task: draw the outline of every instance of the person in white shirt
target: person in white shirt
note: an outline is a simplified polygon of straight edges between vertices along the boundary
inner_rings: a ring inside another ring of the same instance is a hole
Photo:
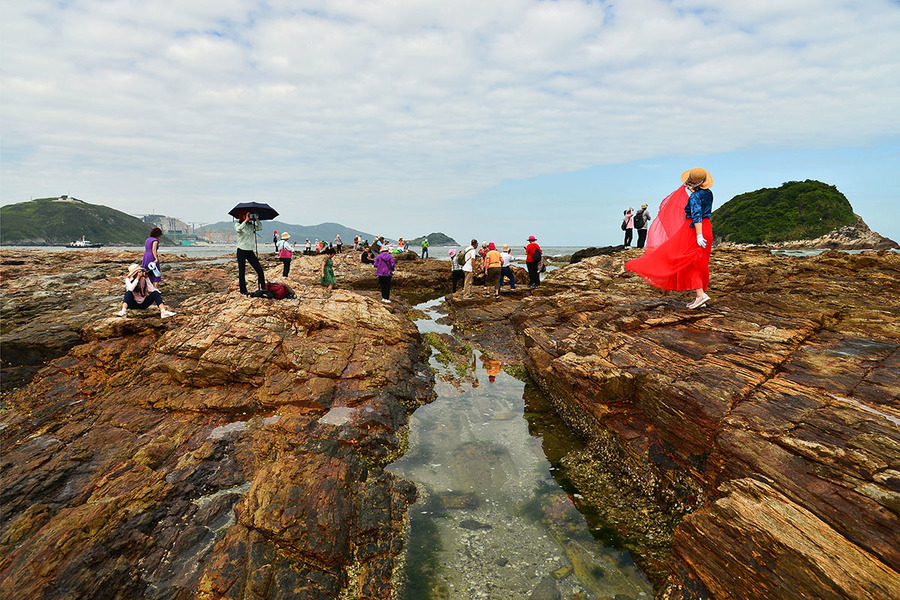
[[[501,289],[505,279],[508,278],[510,282],[510,289],[515,291],[516,287],[515,276],[511,268],[511,264],[514,260],[510,252],[510,248],[508,244],[503,244],[501,248],[501,258],[502,260],[500,284]]]
[[[470,246],[469,246],[464,250],[465,262],[462,269],[465,274],[464,277],[463,298],[472,298],[472,287],[474,276],[474,262],[478,255],[477,249],[478,247],[478,243],[476,239],[473,239]]]

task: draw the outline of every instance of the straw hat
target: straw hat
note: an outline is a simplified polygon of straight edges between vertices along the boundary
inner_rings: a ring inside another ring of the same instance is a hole
[[[648,204],[647,203],[643,203],[641,206],[642,209],[646,209],[648,208]]]
[[[503,252],[508,252],[510,248],[508,244],[503,244],[501,248]]]
[[[682,182],[686,184],[690,187],[698,187],[701,189],[710,189],[713,184],[713,178],[705,169],[699,167],[688,170],[682,173],[681,178]]]
[[[290,238],[291,237],[289,233],[285,232],[284,231],[281,235],[281,239],[284,240],[286,240]]]
[[[132,264],[129,266],[128,273],[128,277],[130,278],[137,272],[142,270],[142,269],[141,265],[137,264]]]

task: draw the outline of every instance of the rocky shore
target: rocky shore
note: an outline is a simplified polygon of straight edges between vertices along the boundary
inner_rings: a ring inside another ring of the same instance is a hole
[[[390,598],[396,591],[396,573],[403,556],[405,522],[416,488],[382,469],[404,451],[409,412],[432,398],[434,382],[409,304],[450,292],[447,261],[401,261],[390,306],[377,301],[377,282],[356,254],[335,260],[340,290],[318,287],[320,257],[296,257],[288,279],[298,298],[276,302],[237,295],[234,261],[164,256],[163,294],[180,316],[163,321],[150,312],[115,320],[125,269],[137,256],[113,251],[73,253],[0,250],[4,395],[0,421],[0,597],[33,598]],[[766,248],[716,248],[712,255],[711,304],[697,312],[684,309],[687,296],[657,291],[621,267],[640,250],[602,253],[549,273],[541,287],[492,298],[447,299],[448,317],[461,338],[507,364],[523,366],[586,445],[561,459],[568,478],[655,582],[658,598],[891,598],[900,577],[900,403],[900,253],[829,251],[815,257],[776,257]],[[282,281],[280,264],[265,256],[268,279]]]

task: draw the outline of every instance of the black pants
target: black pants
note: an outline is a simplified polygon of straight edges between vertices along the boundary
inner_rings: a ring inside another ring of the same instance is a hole
[[[457,290],[458,285],[461,286],[464,279],[464,271],[460,269],[452,271],[452,291],[454,294]]]
[[[280,260],[283,264],[283,277],[287,277],[289,273],[290,269],[291,262],[292,258],[280,258]]]
[[[428,257],[428,247],[423,247],[422,250],[421,254],[421,258],[424,259]]]
[[[265,289],[265,276],[257,255],[252,251],[237,249],[236,255],[238,262],[239,286],[240,292],[245,295],[248,294],[245,277],[246,262],[248,262],[258,275],[259,285],[259,289]]]
[[[390,300],[391,276],[378,276],[381,293],[383,299]]]
[[[643,228],[638,230],[638,235],[637,248],[644,248],[646,240],[648,230]]]
[[[624,246],[629,247],[630,247],[633,236],[633,228],[629,228],[625,230]]]
[[[161,305],[163,302],[161,295],[159,291],[154,291],[144,299],[144,301],[140,303],[137,302],[132,291],[127,291],[124,295],[123,301],[129,309],[146,309],[152,304]]]
[[[533,287],[537,287],[540,282],[539,274],[538,270],[539,264],[538,262],[526,262],[529,278],[529,286]]]
[[[510,283],[510,289],[516,289],[515,275],[510,266],[501,267],[500,287],[502,287],[504,280],[508,279]]]

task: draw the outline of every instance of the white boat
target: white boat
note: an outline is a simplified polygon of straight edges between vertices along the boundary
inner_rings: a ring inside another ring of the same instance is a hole
[[[101,243],[93,243],[82,236],[82,240],[76,240],[66,245],[67,248],[99,248],[104,245]]]

